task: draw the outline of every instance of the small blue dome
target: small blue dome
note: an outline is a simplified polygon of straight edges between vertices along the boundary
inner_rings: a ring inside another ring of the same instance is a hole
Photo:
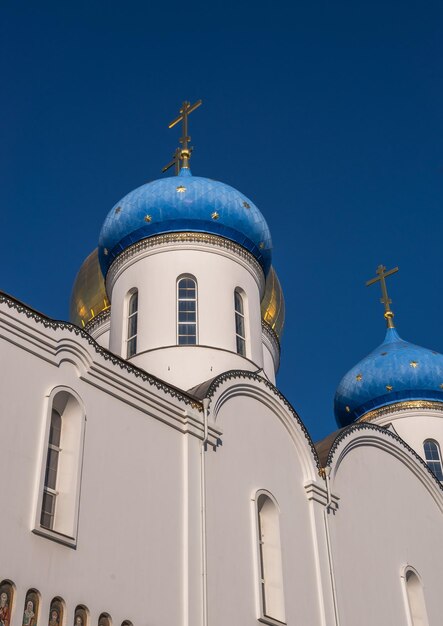
[[[342,428],[358,419],[369,411],[398,402],[423,399],[443,402],[443,355],[431,350],[411,344],[401,339],[395,329],[388,329],[384,342],[353,368],[344,376],[336,391],[334,406],[337,423]]]
[[[249,251],[258,261],[267,275],[270,266],[272,243],[269,229],[264,218],[256,206],[244,195],[226,184],[206,178],[192,176],[190,170],[183,168],[178,176],[160,179],[141,186],[128,194],[112,208],[103,225],[99,240],[99,258],[104,277],[115,258],[128,247],[141,240],[159,234],[188,231],[201,232],[222,236],[239,244]]]

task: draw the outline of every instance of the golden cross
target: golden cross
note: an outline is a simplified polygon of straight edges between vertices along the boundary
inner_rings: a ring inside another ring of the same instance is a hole
[[[181,150],[180,148],[176,148],[172,159],[166,166],[162,168],[162,173],[166,172],[169,169],[173,166],[175,166],[175,174],[178,175],[180,171],[180,158]]]
[[[180,122],[183,121],[182,131],[182,135],[180,139],[181,147],[177,149],[174,155],[174,159],[161,171],[165,171],[174,165],[176,166],[176,174],[180,169],[180,167],[189,168],[189,161],[192,150],[188,145],[191,139],[191,138],[188,134],[188,116],[202,104],[201,98],[192,105],[187,101],[183,102],[182,106],[179,112],[179,116],[170,123],[168,127],[170,129]]]
[[[386,278],[391,275],[397,272],[399,268],[396,267],[386,272],[386,267],[380,264],[376,271],[378,276],[366,282],[366,286],[369,286],[379,281],[381,286],[382,294],[381,303],[383,303],[385,308],[384,316],[386,320],[387,326],[389,328],[394,328],[394,321],[393,323],[394,314],[391,309],[390,306],[392,303],[388,296],[386,284]]]

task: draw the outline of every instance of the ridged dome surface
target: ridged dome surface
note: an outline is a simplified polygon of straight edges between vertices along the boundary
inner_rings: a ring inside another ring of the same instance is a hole
[[[70,309],[70,321],[78,326],[83,327],[101,312],[109,308],[110,305],[106,293],[104,281],[98,258],[98,251],[96,248],[86,259],[83,263],[76,277],[71,294]]]
[[[285,303],[282,288],[274,268],[271,267],[266,279],[265,292],[261,304],[261,313],[262,319],[275,333],[280,341],[282,335],[285,321]]]
[[[355,366],[344,376],[337,389],[335,397],[335,414],[338,425],[343,427],[357,420],[369,411],[400,402],[412,400],[426,400],[443,402],[443,354],[409,343],[401,339],[395,329],[388,329],[383,343]]]
[[[159,179],[144,185],[128,194],[112,208],[104,222],[99,239],[99,257],[102,271],[105,276],[114,259],[128,247],[141,240],[155,235],[173,232],[202,232],[222,236],[239,244],[251,253],[261,265],[266,275],[270,267],[272,243],[269,229],[263,216],[255,205],[243,194],[226,184],[206,178],[192,176],[190,171],[183,168],[178,176]]]

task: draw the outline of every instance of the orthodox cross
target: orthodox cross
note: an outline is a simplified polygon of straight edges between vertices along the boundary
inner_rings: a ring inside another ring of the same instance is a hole
[[[383,303],[385,308],[384,316],[386,320],[387,326],[389,328],[394,328],[394,324],[393,320],[394,314],[390,308],[390,304],[392,304],[392,300],[389,299],[387,291],[386,282],[386,278],[391,275],[397,272],[399,268],[396,267],[386,272],[386,267],[380,264],[376,271],[378,276],[366,282],[366,286],[369,286],[377,282],[380,282],[382,293],[381,303]]]
[[[168,128],[170,129],[180,122],[183,122],[182,129],[182,135],[180,139],[181,148],[177,148],[174,154],[173,160],[161,170],[164,172],[174,165],[176,173],[177,175],[181,167],[188,168],[189,166],[189,161],[192,150],[189,145],[191,138],[188,134],[188,116],[202,104],[201,98],[192,105],[187,100],[183,103],[178,116],[169,124]]]

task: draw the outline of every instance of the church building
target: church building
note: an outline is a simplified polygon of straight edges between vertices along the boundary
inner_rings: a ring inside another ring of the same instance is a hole
[[[0,464],[3,481],[3,507],[0,558],[0,626],[376,626],[437,626],[442,623],[443,541],[443,355],[404,341],[396,331],[385,279],[396,271],[380,266],[373,281],[381,285],[387,334],[380,345],[344,375],[335,395],[337,430],[315,445],[296,411],[280,392],[276,381],[285,319],[284,297],[272,260],[271,234],[263,214],[246,195],[227,184],[191,174],[188,117],[201,103],[185,102],[170,127],[181,124],[183,132],[171,165],[176,171],[130,192],[111,208],[103,223],[97,246],[80,268],[73,288],[69,322],[54,321],[0,291],[0,342],[2,361],[0,416],[4,444]]]

